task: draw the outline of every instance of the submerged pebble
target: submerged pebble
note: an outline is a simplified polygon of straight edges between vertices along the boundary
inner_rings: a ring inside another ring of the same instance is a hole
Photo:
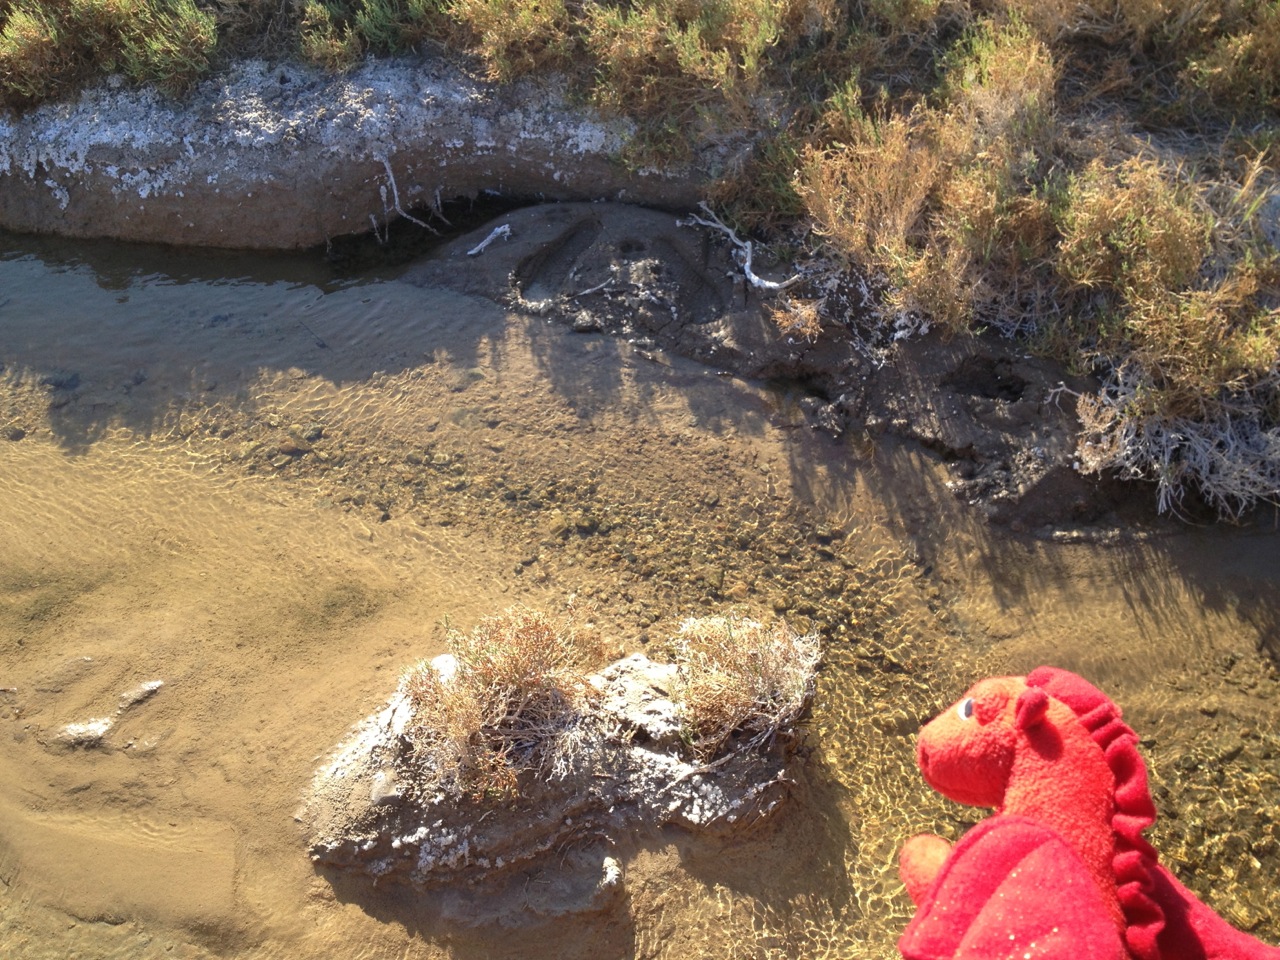
[[[97,747],[114,724],[114,717],[103,717],[93,719],[80,723],[65,724],[54,738],[59,742],[74,747]]]

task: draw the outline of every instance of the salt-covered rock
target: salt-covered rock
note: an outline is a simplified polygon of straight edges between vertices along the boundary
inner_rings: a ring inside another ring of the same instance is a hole
[[[621,843],[639,840],[670,824],[697,834],[727,835],[741,832],[773,815],[787,795],[785,769],[790,757],[789,738],[780,738],[768,752],[738,751],[704,764],[689,756],[680,734],[679,669],[636,653],[587,678],[597,694],[584,721],[591,729],[558,779],[521,774],[517,797],[492,804],[448,789],[414,790],[413,749],[404,734],[412,708],[401,690],[383,708],[360,723],[317,773],[297,817],[307,832],[311,857],[318,865],[361,873],[377,882],[403,882],[424,890],[451,891],[500,887],[516,876],[554,867],[561,889],[558,910],[589,911],[604,909],[622,895],[623,865],[610,850]],[[566,850],[575,850],[576,879],[566,879]],[[483,922],[471,901],[458,915],[469,922]],[[434,668],[445,675],[451,664],[439,661]]]

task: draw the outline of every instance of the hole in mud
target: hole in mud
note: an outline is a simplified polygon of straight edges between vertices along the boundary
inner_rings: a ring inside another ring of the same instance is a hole
[[[767,379],[768,384],[781,394],[793,396],[798,399],[805,398],[815,399],[825,403],[831,403],[833,399],[831,395],[830,386],[827,380],[821,377],[806,375],[776,375]]]
[[[601,231],[601,225],[597,220],[585,219],[577,222],[552,242],[517,265],[515,272],[516,284],[522,296],[537,300],[553,297],[563,292],[572,274],[580,269],[579,259],[592,247]]]
[[[942,380],[942,385],[960,392],[989,399],[1011,402],[1021,399],[1027,387],[1027,381],[1013,372],[1010,359],[984,356],[969,356],[956,369]]]

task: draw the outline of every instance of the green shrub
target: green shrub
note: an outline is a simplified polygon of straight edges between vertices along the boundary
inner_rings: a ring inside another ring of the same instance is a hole
[[[47,11],[37,5],[12,7],[9,11],[0,34],[0,102],[21,105],[59,95],[67,85],[67,76],[73,65],[62,27]]]

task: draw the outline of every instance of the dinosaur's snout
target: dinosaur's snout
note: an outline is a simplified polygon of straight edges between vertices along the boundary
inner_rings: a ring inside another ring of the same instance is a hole
[[[917,742],[917,762],[920,770],[927,782],[931,782],[930,777],[930,770],[931,760],[929,748],[927,742],[922,739]]]

